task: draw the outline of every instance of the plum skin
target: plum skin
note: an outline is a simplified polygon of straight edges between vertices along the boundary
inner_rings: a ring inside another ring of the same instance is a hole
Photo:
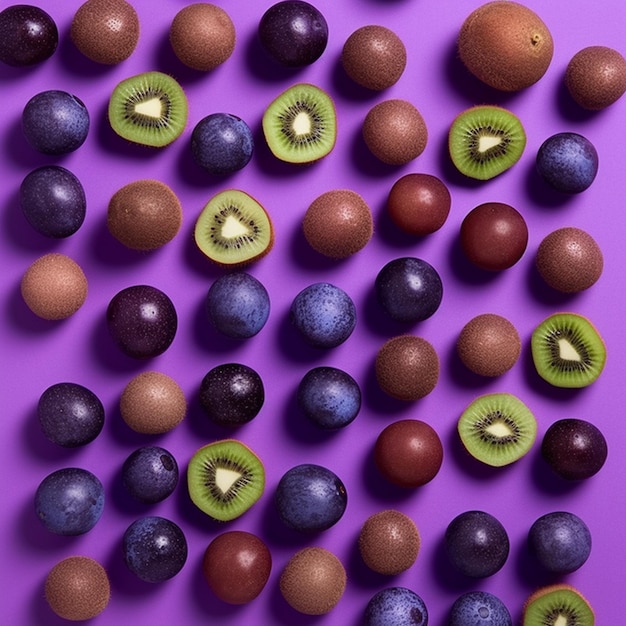
[[[396,586],[383,589],[374,594],[366,606],[365,613],[365,626],[397,626],[401,624],[410,624],[416,626],[427,626],[429,620],[427,608],[422,598],[408,588]]]
[[[128,456],[122,467],[122,481],[125,488],[132,497],[141,502],[150,504],[160,502],[172,494],[178,484],[179,472],[178,465],[173,455],[165,449],[159,446],[144,446],[136,450]]]
[[[59,38],[57,25],[51,16],[39,7],[29,5],[17,4],[6,8],[0,12],[0,60],[9,66],[18,67],[24,67],[36,65],[50,58],[57,49]]]

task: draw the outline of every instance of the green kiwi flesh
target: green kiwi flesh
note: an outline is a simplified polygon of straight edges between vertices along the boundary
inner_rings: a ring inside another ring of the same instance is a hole
[[[595,618],[593,610],[588,602],[578,590],[567,584],[555,584],[540,589],[533,593],[527,600],[524,607],[523,626],[594,626]]]
[[[523,126],[518,117],[508,110],[501,107],[489,105],[482,105],[468,108],[457,116],[450,127],[448,144],[450,157],[458,170],[466,176],[479,180],[488,180],[506,171],[520,159],[526,146],[526,134]]]
[[[245,265],[259,259],[271,250],[274,239],[271,219],[261,204],[247,193],[236,189],[228,189],[215,194],[204,207],[195,224],[194,236],[197,246],[208,258],[219,265],[233,267]]]
[[[337,127],[336,112],[333,101],[327,93],[317,86],[305,83],[299,83],[289,88],[276,98],[267,108],[263,116],[262,125],[265,138],[270,151],[279,159],[286,162],[303,164],[316,161],[330,153],[336,142]]]
[[[457,426],[462,443],[470,454],[479,461],[494,467],[501,467],[515,462],[528,452],[536,439],[537,425],[535,417],[526,405],[517,397],[508,393],[494,393],[478,397],[466,408],[459,419]]]
[[[142,145],[159,148],[168,145],[180,136],[186,127],[188,116],[188,103],[187,98],[180,84],[169,75],[154,70],[124,79],[113,89],[108,108],[108,115],[111,126],[118,135],[129,141]]]
[[[564,312],[551,315],[536,327],[531,336],[531,351],[534,364],[538,374],[546,381],[554,386],[564,388],[579,388],[588,386],[596,380],[602,372],[606,361],[606,349],[604,341],[590,321],[582,315]]]
[[[195,452],[189,463],[187,474],[188,489],[191,500],[200,510],[217,521],[230,521],[239,517],[255,504],[263,494],[265,487],[265,472],[263,464],[254,452],[244,444],[234,439],[225,439],[208,444]]]

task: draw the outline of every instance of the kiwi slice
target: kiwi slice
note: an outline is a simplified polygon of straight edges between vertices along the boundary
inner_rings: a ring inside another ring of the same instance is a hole
[[[593,609],[581,593],[571,585],[565,584],[554,584],[542,588],[534,592],[525,603],[523,617],[523,626],[582,626],[594,626],[595,620]]]
[[[190,461],[187,474],[189,496],[194,504],[207,515],[218,521],[228,521],[238,518],[257,502],[263,494],[265,486],[265,472],[263,464],[253,451],[241,442],[233,439],[225,439],[208,444],[196,451]]]
[[[263,115],[262,124],[265,139],[272,153],[282,161],[301,164],[316,161],[330,153],[336,143],[337,125],[335,106],[330,96],[323,89],[311,84],[301,83],[292,86],[276,98],[268,107]]]
[[[584,316],[574,313],[563,312],[551,315],[536,327],[532,334],[531,341],[532,358],[538,374],[549,383],[557,387],[568,388],[579,388],[588,386],[596,380],[602,372],[606,361],[606,349],[604,341],[592,323]]]
[[[519,398],[509,393],[494,393],[478,397],[465,409],[458,422],[458,431],[463,444],[469,453],[478,460],[493,467],[501,467],[517,461],[529,451],[536,438],[537,430],[537,422],[532,412]]]
[[[187,98],[180,84],[169,75],[155,71],[150,71],[124,79],[113,89],[108,108],[108,115],[111,126],[118,135],[132,142],[152,147],[164,147],[179,137],[185,129],[188,117],[188,105]]]
[[[480,180],[488,180],[504,172],[514,165],[521,157],[526,145],[526,133],[518,117],[508,110],[501,107],[489,105],[480,105],[465,110],[457,116],[450,127],[448,144],[450,157],[458,170],[468,177]]]
[[[233,267],[245,265],[262,257],[270,251],[274,243],[273,227],[270,217],[261,204],[247,193],[236,189],[228,189],[215,194],[205,206],[197,219],[194,232],[195,241],[201,251],[214,262],[221,265]]]

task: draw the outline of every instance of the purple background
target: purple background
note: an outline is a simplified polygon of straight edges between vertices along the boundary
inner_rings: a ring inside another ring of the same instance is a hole
[[[620,453],[626,430],[623,414],[623,372],[617,358],[626,344],[623,315],[623,196],[626,99],[599,114],[585,114],[567,97],[561,80],[568,61],[581,47],[598,44],[623,48],[626,8],[622,0],[606,0],[591,7],[586,0],[526,1],[542,15],[555,37],[555,56],[545,77],[526,91],[510,95],[493,92],[469,77],[455,57],[455,39],[463,19],[480,1],[388,0],[317,0],[331,28],[328,48],[318,62],[297,72],[279,67],[265,57],[256,40],[257,21],[272,2],[222,1],[235,23],[238,39],[235,54],[212,74],[185,69],[173,56],[167,38],[170,21],[187,2],[134,0],[143,31],[135,54],[115,68],[91,64],[75,50],[67,34],[77,2],[47,2],[47,8],[59,26],[61,40],[56,54],[41,66],[25,70],[0,67],[3,102],[0,172],[2,298],[3,500],[0,510],[3,544],[0,622],[13,625],[58,624],[43,600],[44,576],[57,561],[72,554],[88,554],[103,563],[111,576],[112,600],[97,624],[202,624],[218,618],[222,624],[358,624],[369,597],[387,585],[404,585],[422,595],[434,626],[442,626],[456,596],[477,587],[500,595],[518,621],[525,598],[538,586],[552,580],[533,567],[526,553],[525,537],[534,519],[551,510],[569,510],[583,517],[595,542],[589,561],[577,572],[563,578],[580,588],[595,608],[599,625],[623,622],[623,540],[625,455]],[[211,195],[226,187],[239,187],[257,197],[275,220],[276,244],[270,255],[249,269],[269,290],[272,306],[269,322],[259,335],[243,343],[220,339],[203,318],[203,301],[209,285],[221,273],[200,255],[193,242],[194,220]],[[267,490],[256,506],[238,520],[219,526],[194,508],[186,493],[184,469],[192,453],[208,441],[235,435],[258,452],[267,469]],[[109,94],[119,79],[154,68],[171,73],[184,85],[190,104],[189,126],[179,140],[160,152],[129,145],[111,132],[105,115]],[[302,80],[327,88],[337,105],[339,132],[335,150],[311,168],[278,163],[265,147],[259,125],[265,106],[285,88]],[[502,104],[519,115],[528,133],[527,149],[517,166],[492,181],[478,184],[460,176],[450,164],[445,143],[450,122],[463,108],[480,103]],[[529,356],[529,334],[543,318],[560,309],[588,315],[606,339],[609,354],[605,371],[595,385],[580,391],[557,390],[538,379]],[[476,395],[499,391],[515,392],[535,412],[539,426],[537,443],[528,455],[510,467],[491,471],[468,458],[460,448],[455,429],[459,414]],[[161,250],[147,255],[124,250],[106,231],[106,208],[110,196],[125,183],[150,176],[173,187],[184,205],[184,223],[178,237]],[[121,288],[140,283],[152,284],[170,295],[179,313],[179,331],[169,351],[152,361],[132,361],[113,347],[103,320],[108,302]],[[246,529],[265,538],[273,554],[273,571],[264,592],[248,606],[230,607],[213,598],[200,572],[203,551],[214,536],[227,529]],[[350,498],[346,514],[334,528],[313,537],[287,531],[277,519],[271,497],[284,471],[303,461],[327,465],[344,480]],[[309,249],[299,230],[304,211],[317,195],[334,188],[350,188],[361,194],[372,208],[377,232],[364,251],[343,262],[330,262]],[[82,228],[68,240],[52,241],[33,232],[19,211],[19,183],[30,170],[45,163],[62,163],[81,179],[88,198],[88,215]],[[390,422],[409,417],[426,420],[439,432],[446,452],[439,476],[418,491],[400,492],[383,483],[372,464],[371,450],[378,433]],[[64,466],[82,466],[96,473],[106,486],[107,501],[102,519],[89,534],[68,539],[48,533],[33,514],[33,495],[42,478]],[[487,200],[511,203],[526,217],[530,234],[528,250],[517,266],[490,276],[470,268],[458,248],[459,224],[469,210]],[[20,112],[28,98],[43,89],[65,89],[84,99],[93,120],[90,135],[79,151],[61,158],[48,158],[29,149],[20,132]],[[581,227],[594,235],[605,255],[605,274],[588,292],[572,297],[559,296],[542,285],[533,268],[534,252],[544,235],[566,224]],[[407,254],[425,258],[440,271],[444,285],[443,305],[432,318],[412,327],[386,320],[373,297],[374,276],[387,261]],[[346,593],[334,612],[316,619],[298,615],[287,606],[277,589],[280,572],[292,553],[307,545],[326,546],[343,561],[349,578]],[[455,574],[442,552],[442,537],[452,517],[468,509],[484,509],[499,518],[509,533],[512,553],[503,569],[491,578],[472,582]],[[100,438],[80,450],[62,450],[44,439],[36,422],[35,403],[49,384],[74,381],[90,387],[104,402],[108,418]],[[387,338],[409,331],[429,339],[441,357],[441,378],[435,390],[421,401],[407,404],[390,400],[378,390],[373,374],[374,354]],[[41,321],[26,308],[19,294],[20,277],[31,262],[51,250],[68,254],[81,264],[89,280],[89,298],[76,316],[58,324]],[[306,349],[289,325],[288,310],[293,297],[306,285],[323,279],[346,289],[357,305],[359,320],[351,339],[331,352]],[[127,571],[121,556],[121,537],[130,523],[147,513],[168,517],[182,526],[189,543],[189,560],[178,576],[160,585],[144,584]],[[211,367],[234,360],[256,367],[266,383],[266,402],[257,419],[234,433],[209,425],[199,409],[197,395],[200,380]],[[363,118],[373,104],[392,97],[409,99],[421,110],[429,130],[429,144],[418,160],[398,169],[382,165],[369,155],[359,135]],[[153,368],[175,377],[189,398],[189,414],[177,429],[161,437],[136,436],[123,422],[118,411],[119,394],[135,373]],[[400,81],[384,93],[370,93],[352,86],[339,65],[342,43],[358,26],[383,23],[400,34],[408,49],[408,64]],[[609,442],[609,458],[601,473],[583,484],[566,484],[552,476],[538,455],[540,439],[552,421],[576,416],[597,423]],[[362,385],[365,404],[355,422],[338,433],[322,434],[306,423],[294,403],[295,388],[308,369],[323,364],[342,367]],[[456,360],[454,345],[461,328],[470,318],[485,311],[506,315],[518,328],[524,348],[518,364],[500,379],[480,380],[468,374]],[[367,571],[355,546],[360,526],[370,513],[392,507],[410,514],[421,532],[422,548],[414,567],[391,580]],[[255,131],[256,151],[250,166],[226,180],[209,176],[192,164],[189,144],[192,127],[204,116],[221,110],[242,116]],[[439,175],[451,189],[453,210],[439,232],[419,240],[400,234],[384,213],[390,185],[409,171]],[[601,157],[598,178],[586,193],[570,197],[551,192],[537,179],[533,167],[536,150],[549,135],[566,129],[581,132],[595,144]],[[130,503],[120,487],[120,465],[136,447],[150,443],[162,444],[177,457],[183,476],[174,496],[153,507]]]

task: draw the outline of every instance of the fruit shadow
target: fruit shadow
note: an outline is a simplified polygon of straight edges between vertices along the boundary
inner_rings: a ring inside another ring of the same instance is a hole
[[[71,23],[69,23],[62,33],[59,33],[59,44],[55,54],[60,60],[65,70],[80,78],[84,78],[91,81],[100,79],[108,74],[112,74],[115,70],[115,65],[109,65],[100,63],[93,61],[80,52],[73,42],[70,33]],[[80,94],[75,94],[80,98]]]
[[[528,165],[525,175],[525,184],[526,192],[530,201],[530,205],[540,209],[553,210],[559,210],[569,206],[576,194],[571,194],[559,191],[550,187],[541,177],[537,171],[534,159]]]
[[[26,170],[32,170],[43,165],[63,165],[65,161],[69,158],[69,155],[46,155],[37,151],[29,145],[22,130],[21,117],[17,117],[14,121],[8,124],[6,134],[3,140],[3,153],[8,161]]]
[[[500,377],[487,377],[476,374],[470,370],[464,365],[459,356],[455,337],[448,347],[446,361],[448,377],[457,387],[479,394],[487,393],[489,387],[494,386]]]
[[[562,72],[561,77],[557,84],[554,95],[556,108],[561,118],[576,124],[581,124],[588,123],[602,114],[602,111],[598,111],[586,110],[576,103],[569,92],[565,80],[566,68]]]
[[[535,444],[534,449],[531,453],[530,464],[530,477],[536,489],[540,492],[552,498],[565,498],[575,492],[585,488],[584,481],[572,480],[567,480],[557,475],[550,467],[541,454],[541,442],[539,439]],[[555,500],[554,505],[555,509],[559,507]]]
[[[467,257],[463,251],[461,244],[461,236],[459,231],[455,235],[450,244],[448,255],[448,262],[451,270],[457,278],[468,285],[479,287],[492,284],[499,280],[506,274],[506,270],[500,271],[490,271],[481,269],[472,263]]]
[[[529,550],[526,538],[518,543],[516,551],[509,555],[509,560],[513,561],[516,574],[520,582],[526,589],[528,595],[538,588],[549,585],[565,582],[562,575],[550,573],[540,566]]]
[[[341,59],[341,54],[334,59],[331,69],[331,76],[330,76],[334,94],[344,100],[359,103],[369,102],[373,106],[374,101],[380,97],[380,92],[363,87],[352,80],[345,71]]]
[[[538,302],[552,309],[557,309],[566,310],[577,298],[579,294],[572,294],[562,293],[550,287],[543,279],[538,271],[535,262],[528,264],[527,268],[526,281],[528,291],[533,298]]]

